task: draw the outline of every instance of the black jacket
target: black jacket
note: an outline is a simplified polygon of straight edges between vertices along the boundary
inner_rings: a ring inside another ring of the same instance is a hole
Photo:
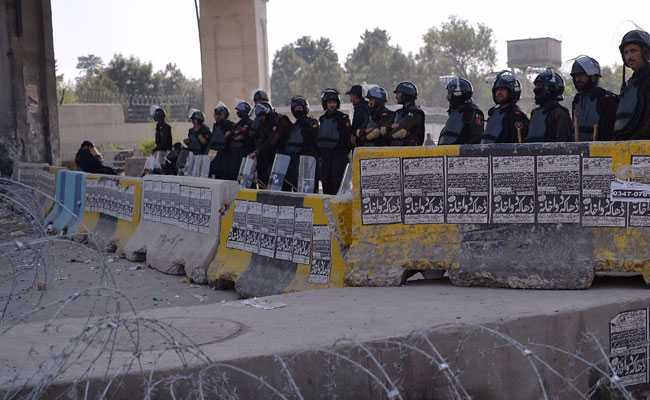
[[[351,127],[353,135],[358,135],[359,129],[364,129],[366,128],[370,118],[370,109],[367,102],[364,100],[354,106],[354,112]]]
[[[603,141],[612,140],[614,133],[614,127],[618,103],[618,96],[615,94],[599,87],[595,87],[582,93],[578,93],[574,98],[572,104],[572,118],[575,123],[577,117],[576,110],[583,97],[597,100],[597,110],[599,115],[598,130],[598,136],[595,140]]]
[[[548,101],[542,106],[535,108],[531,113],[531,123],[525,142],[574,142],[573,126],[570,115],[569,110],[565,107],[561,105],[556,101]],[[543,111],[547,113],[546,120],[546,127],[543,139],[529,138],[532,134],[531,130],[535,114]]]
[[[335,119],[337,123],[338,129],[340,133],[339,141],[336,146],[337,149],[347,152],[351,149],[351,140],[352,128],[349,116],[339,110],[338,110],[333,113],[326,112],[319,118],[319,122],[322,126],[323,121],[327,119]]]
[[[173,143],[172,134],[172,129],[170,125],[164,122],[160,123],[160,122],[156,124],[155,137],[156,148],[155,151],[171,151]]]
[[[87,173],[102,174],[115,175],[115,171],[111,168],[103,165],[100,159],[99,159],[90,152],[90,150],[80,149],[76,155],[75,160],[78,169],[82,171]]]
[[[488,121],[495,113],[500,112],[504,113],[503,124],[501,135],[495,138],[486,136],[486,132],[484,132],[481,143],[519,143],[517,128],[520,129],[522,142],[526,138],[529,124],[529,120],[525,113],[519,108],[517,104],[509,103],[504,105],[492,107],[488,112]]]
[[[614,133],[615,140],[635,140],[650,139],[650,65],[647,65],[639,71],[634,73],[628,82],[628,85],[633,84],[638,86],[638,97],[636,108],[630,121],[624,129]]]

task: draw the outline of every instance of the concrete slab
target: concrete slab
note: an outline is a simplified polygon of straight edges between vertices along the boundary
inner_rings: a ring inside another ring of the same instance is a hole
[[[88,391],[93,398],[104,390],[108,381],[111,398],[155,397],[172,398],[170,393],[187,398],[210,392],[205,398],[404,399],[443,399],[458,391],[477,399],[588,398],[586,394],[599,383],[598,367],[607,370],[607,360],[603,357],[609,350],[610,320],[623,311],[650,308],[650,294],[640,280],[597,280],[590,291],[526,291],[452,287],[447,280],[418,282],[404,287],[327,289],[269,297],[262,301],[273,310],[250,307],[240,302],[149,311],[139,314],[139,330],[158,330],[168,343],[165,351],[119,352],[110,350],[112,333],[129,326],[136,333],[132,316],[94,322],[87,319],[64,319],[49,324],[45,333],[43,323],[24,324],[0,335],[2,352],[0,372],[3,387],[25,383],[29,389],[45,382],[51,389],[38,392],[42,399],[60,395],[71,399]],[[205,325],[193,328],[193,321],[229,321],[243,328],[235,335],[231,324],[224,324],[226,332],[215,330],[216,343],[205,337]],[[200,333],[202,346],[189,346],[194,333]],[[412,333],[426,334],[436,351],[421,337]],[[154,321],[168,321],[164,329]],[[115,373],[122,375],[117,381],[109,378]],[[234,392],[239,397],[218,397]]]

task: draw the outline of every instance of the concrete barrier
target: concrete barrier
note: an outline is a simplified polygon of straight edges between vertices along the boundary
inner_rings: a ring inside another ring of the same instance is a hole
[[[398,285],[414,271],[447,271],[454,284],[520,288],[573,289],[590,287],[595,272],[638,272],[650,283],[650,203],[610,202],[610,186],[616,172],[633,165],[650,169],[650,142],[609,142],[605,143],[559,143],[519,145],[453,146],[410,148],[362,148],[355,152],[353,172],[354,189],[350,248],[346,256],[349,268],[345,283],[355,286],[375,286]]]
[[[27,197],[22,200],[34,202],[30,208],[39,212],[38,218],[44,219],[50,212],[54,203],[54,199],[56,192],[56,172],[60,169],[46,164],[19,163],[15,169],[13,179],[21,183],[34,189],[31,193],[23,193]]]
[[[233,282],[238,293],[245,297],[253,297],[320,288],[343,287],[346,269],[343,257],[344,249],[344,240],[337,229],[337,221],[345,221],[345,207],[333,204],[334,197],[329,196],[267,191],[242,190],[223,220],[218,253],[208,270],[208,280],[219,288],[226,282]]]
[[[140,222],[140,218],[142,199],[142,179],[135,178],[88,174],[86,178],[85,205],[83,226],[92,237],[93,243],[103,250],[123,254],[124,247],[136,230]]]
[[[127,258],[132,261],[144,261],[153,268],[167,274],[180,275],[186,274],[192,281],[199,283],[207,283],[206,271],[216,252],[220,235],[220,226],[221,216],[235,198],[239,187],[235,181],[224,181],[200,178],[154,175],[148,175],[143,180],[143,187],[141,221],[135,233],[126,244],[124,251]]]
[[[85,198],[85,182],[86,174],[82,172],[71,171],[67,170],[58,170],[56,177],[55,203],[54,206],[45,220],[46,226],[51,224],[54,229],[63,233],[69,236],[74,236],[77,232],[83,217]]]

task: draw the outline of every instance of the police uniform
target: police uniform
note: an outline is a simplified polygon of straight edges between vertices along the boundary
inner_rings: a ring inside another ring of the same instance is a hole
[[[582,142],[595,140],[602,141],[612,140],[618,104],[618,96],[611,92],[599,87],[594,87],[584,92],[577,93],[572,104],[572,113],[574,124],[578,131],[578,141]]]
[[[407,103],[395,113],[393,123],[399,125],[389,136],[388,141],[390,146],[420,146],[424,143],[425,129],[425,113],[414,103]]]
[[[616,115],[615,130],[615,135],[616,140],[631,140],[650,139],[650,64],[646,64],[642,69],[633,74],[622,91],[620,98]]]
[[[319,130],[319,124],[317,120],[306,115],[298,118],[292,125],[290,129],[279,142],[279,153],[287,155],[291,158],[287,174],[285,178],[284,191],[292,191],[292,188],[297,188],[299,171],[300,157],[302,155],[317,156],[317,150],[316,141]]]
[[[370,117],[366,128],[362,130],[362,134],[359,141],[359,146],[368,147],[379,147],[388,145],[388,140],[387,135],[394,120],[394,112],[383,106],[370,110]]]
[[[477,144],[481,142],[481,138],[483,134],[484,114],[474,103],[470,101],[455,108],[451,108],[447,111],[449,116],[445,125],[440,134],[438,145],[444,145],[473,144]]]
[[[214,124],[209,149],[217,151],[217,154],[211,162],[210,171],[210,176],[219,179],[225,180],[230,179],[228,173],[227,161],[226,134],[231,133],[235,125],[232,121],[225,119],[219,122]]]
[[[573,142],[571,117],[568,110],[557,102],[553,100],[548,100],[545,104],[534,109],[531,114],[530,123],[525,142]]]
[[[528,129],[529,122],[528,118],[522,110],[514,103],[508,103],[501,105],[497,105],[491,108],[488,112],[488,119],[481,141],[482,144],[495,143],[518,143],[526,138]]]
[[[320,117],[319,122],[319,129],[317,138],[318,156],[318,174],[323,187],[323,194],[336,195],[340,186],[348,160],[348,156],[351,146],[350,140],[352,131],[352,126],[348,115],[338,110],[334,112],[327,112]]]

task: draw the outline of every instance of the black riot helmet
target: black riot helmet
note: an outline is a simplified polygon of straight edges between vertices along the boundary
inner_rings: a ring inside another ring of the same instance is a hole
[[[518,102],[521,96],[521,83],[516,78],[513,72],[509,70],[505,70],[497,74],[496,78],[493,85],[492,92],[492,97],[494,102],[497,103],[496,94],[497,89],[504,88],[508,90],[510,98],[510,102],[514,103]]]
[[[369,99],[374,99],[384,104],[388,101],[388,97],[387,92],[383,87],[378,86],[374,86],[370,88],[369,87],[366,97]]]
[[[164,122],[166,115],[164,110],[161,106],[155,105],[150,108],[150,112],[152,117],[154,121],[159,122]]]
[[[467,80],[463,78],[457,76],[449,81],[446,87],[447,93],[447,99],[451,105],[459,105],[468,102],[471,98],[473,94],[473,87],[471,83]]]
[[[192,121],[196,121],[201,124],[204,123],[205,119],[205,117],[203,113],[201,111],[197,110],[192,110],[189,119]]]
[[[250,117],[250,115],[252,108],[250,104],[244,101],[240,101],[236,106],[235,108],[237,115],[240,119],[245,119]]]
[[[340,95],[338,91],[335,89],[329,88],[322,91],[321,96],[321,101],[323,109],[323,110],[327,110],[327,103],[330,101],[336,101],[337,105],[337,109],[339,109],[341,104]]]
[[[292,114],[295,118],[299,118],[308,115],[309,111],[309,104],[307,100],[302,96],[294,96],[290,102],[290,106]]]
[[[646,61],[650,61],[650,35],[648,32],[641,30],[632,30],[624,35],[624,36],[619,47],[619,49],[623,58],[624,50],[625,46],[631,44],[637,44],[644,50],[644,54]],[[624,63],[626,61],[623,59]]]
[[[253,110],[253,114],[254,114],[256,119],[257,119],[263,116],[267,116],[272,114],[273,112],[273,108],[271,104],[267,102],[261,102],[257,104],[256,104]]]
[[[259,89],[254,92],[253,98],[253,102],[254,104],[258,104],[262,102],[266,102],[267,104],[270,100],[268,95],[263,89]]]
[[[400,94],[401,98],[398,101],[399,104],[405,104],[410,103],[416,100],[418,96],[418,90],[416,85],[412,82],[408,81],[405,81],[398,84],[393,94]]]
[[[559,101],[563,100],[563,95],[565,87],[564,80],[559,74],[549,68],[538,75],[534,81],[535,87],[534,91],[536,103],[541,105],[550,100],[554,100]],[[536,87],[539,83],[542,87]]]
[[[571,74],[573,81],[575,87],[576,85],[575,76],[579,74],[585,74],[590,78],[591,86],[597,86],[599,80],[601,76],[601,70],[599,62],[593,58],[588,56],[578,56],[575,60],[572,66]]]
[[[215,113],[222,114],[224,119],[228,119],[230,112],[228,108],[224,103],[220,102],[215,106],[214,111]]]

